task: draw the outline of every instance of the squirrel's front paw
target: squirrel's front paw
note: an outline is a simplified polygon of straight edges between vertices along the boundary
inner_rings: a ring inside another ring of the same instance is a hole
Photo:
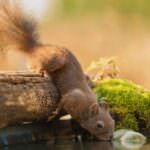
[[[54,119],[58,114],[59,113],[57,109],[56,110],[52,112],[52,115],[48,117],[48,121],[50,121]]]
[[[59,112],[56,108],[56,110],[52,112],[52,115],[58,115],[59,113]]]

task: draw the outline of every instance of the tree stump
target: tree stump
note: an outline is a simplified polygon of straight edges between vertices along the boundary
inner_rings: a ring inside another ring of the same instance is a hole
[[[56,109],[57,103],[59,100],[59,96],[55,87],[52,82],[50,78],[42,77],[38,74],[32,74],[15,72],[17,73],[4,72],[6,73],[0,73],[0,124],[0,128],[10,125],[15,124],[26,122],[31,122],[43,120],[47,119],[50,116],[52,116],[52,112]]]

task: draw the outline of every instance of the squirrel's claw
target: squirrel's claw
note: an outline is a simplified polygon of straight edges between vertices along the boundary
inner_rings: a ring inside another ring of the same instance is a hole
[[[52,115],[56,115],[55,116],[59,114],[59,112],[60,111],[56,110],[52,112]]]

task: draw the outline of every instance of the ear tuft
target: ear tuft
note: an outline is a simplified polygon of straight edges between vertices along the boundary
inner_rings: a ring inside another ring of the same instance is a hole
[[[97,103],[95,103],[90,106],[90,111],[92,116],[95,115],[97,115],[99,112],[99,104]]]
[[[99,104],[100,107],[106,110],[110,109],[109,108],[109,106],[107,102],[103,101],[102,100]]]

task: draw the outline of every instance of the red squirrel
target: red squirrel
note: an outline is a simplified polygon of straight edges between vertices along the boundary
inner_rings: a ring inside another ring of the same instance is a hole
[[[40,42],[38,35],[35,21],[29,16],[25,15],[21,8],[17,5],[13,5],[8,0],[0,6],[0,46],[18,50],[24,53],[28,57],[31,64],[31,68],[38,72],[45,73],[50,76],[60,95],[61,99],[56,112],[58,112],[63,109],[75,119],[81,126],[87,130],[99,140],[109,140],[112,138],[114,127],[114,121],[110,115],[108,106],[106,102],[98,103],[95,95],[92,90],[89,86],[83,71],[78,61],[71,51],[65,48],[52,45],[47,45]]]

